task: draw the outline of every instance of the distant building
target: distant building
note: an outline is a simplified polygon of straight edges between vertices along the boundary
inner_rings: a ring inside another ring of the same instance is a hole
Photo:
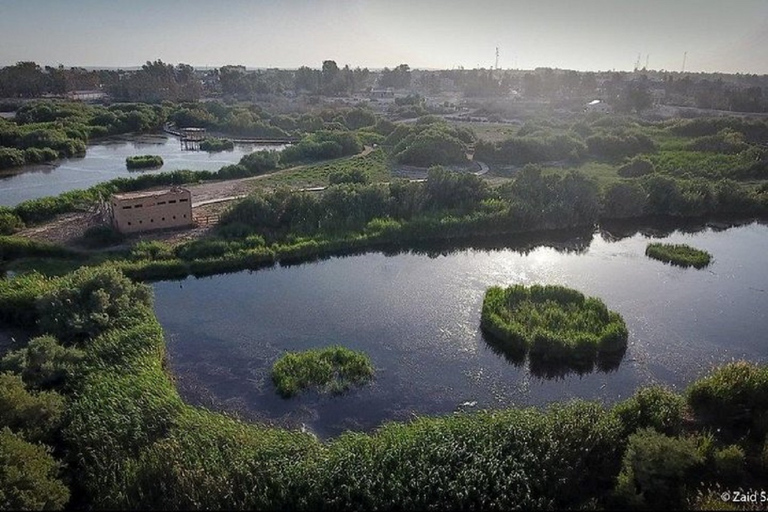
[[[105,99],[106,95],[103,91],[97,90],[79,90],[67,93],[68,98],[74,101],[93,102],[97,102]]]
[[[395,97],[394,90],[392,87],[384,89],[375,89],[370,92],[369,97],[373,99],[392,99]]]
[[[187,188],[175,187],[168,190],[146,191],[118,194],[114,194],[110,201],[113,226],[122,233],[132,233],[160,229],[191,226],[193,222],[192,215],[191,193]]]
[[[608,113],[612,112],[612,107],[604,102],[598,99],[589,102],[585,107],[584,112],[590,113],[588,112]]]

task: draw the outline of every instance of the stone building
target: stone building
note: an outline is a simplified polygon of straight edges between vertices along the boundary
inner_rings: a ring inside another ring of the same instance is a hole
[[[160,229],[189,226],[193,224],[191,193],[187,188],[175,187],[167,190],[144,191],[118,194],[114,194],[110,201],[112,213],[112,221],[115,228],[122,233],[130,233]]]

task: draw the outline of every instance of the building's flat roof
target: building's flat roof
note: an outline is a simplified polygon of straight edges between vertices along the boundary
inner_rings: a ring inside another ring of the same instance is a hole
[[[179,194],[190,191],[188,189],[180,187],[170,189],[152,190],[148,190],[115,194],[112,197],[119,200],[132,199],[136,199],[160,196],[170,194]]]

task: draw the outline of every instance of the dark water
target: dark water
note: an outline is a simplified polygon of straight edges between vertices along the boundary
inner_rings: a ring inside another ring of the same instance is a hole
[[[164,134],[129,136],[109,138],[88,146],[85,157],[65,159],[48,164],[27,166],[0,175],[0,205],[13,206],[26,200],[56,195],[71,190],[87,188],[96,184],[116,178],[137,176],[143,173],[157,173],[183,169],[216,171],[225,165],[237,163],[242,156],[254,151],[264,149],[284,149],[281,145],[264,146],[251,144],[236,145],[234,150],[214,153],[182,150],[178,139]],[[139,171],[127,171],[125,163],[126,157],[146,154],[160,155],[163,159],[165,164],[157,170]]]
[[[761,362],[768,360],[768,226],[753,224],[717,232],[708,228],[692,235],[676,231],[655,240],[686,243],[712,252],[715,262],[704,270],[676,268],[643,256],[649,238],[640,234],[612,242],[598,234],[556,242],[555,247],[523,245],[524,249],[479,250],[465,249],[429,254],[365,254],[288,267],[155,284],[156,309],[168,340],[170,365],[182,394],[189,402],[290,426],[305,425],[323,437],[336,435],[346,429],[369,430],[388,420],[402,420],[417,415],[447,414],[460,409],[542,404],[578,397],[613,402],[631,394],[639,385],[662,383],[681,389],[713,366],[738,358]],[[608,306],[622,314],[630,331],[629,346],[617,369],[578,374],[511,363],[488,346],[479,329],[480,308],[486,287],[507,284],[563,284],[602,298]],[[281,353],[338,343],[368,353],[377,369],[374,384],[339,397],[309,395],[286,401],[278,397],[268,376],[272,364]]]

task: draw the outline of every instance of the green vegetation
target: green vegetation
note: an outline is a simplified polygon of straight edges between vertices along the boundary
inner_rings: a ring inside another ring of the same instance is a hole
[[[313,161],[337,158],[357,154],[363,149],[359,139],[355,133],[344,130],[321,130],[305,137],[299,142],[290,146],[283,150],[280,157],[281,161],[286,163],[304,161]]]
[[[106,107],[85,105],[81,103],[56,102],[52,101],[35,101],[24,104],[17,112],[14,121],[0,121],[0,169],[54,160],[59,158],[81,156],[86,153],[86,143],[93,138],[131,132],[146,132],[158,129],[166,117],[162,107],[137,104],[123,104]]]
[[[475,141],[474,133],[465,128],[459,128],[448,124],[442,119],[432,116],[424,116],[412,125],[400,124],[387,136],[384,143],[392,147],[393,159],[400,163],[425,167],[436,165],[461,164],[467,164],[467,153],[469,145]]]
[[[628,332],[623,320],[617,313],[609,311],[601,300],[593,297],[587,298],[577,291],[560,286],[550,285],[544,286],[536,285],[529,287],[515,285],[504,289],[493,286],[486,291],[481,316],[481,325],[484,331],[501,342],[501,349],[514,355],[529,352],[531,358],[541,361],[573,361],[576,365],[593,362],[599,353],[606,354],[621,352],[626,348]]]
[[[651,258],[661,261],[684,267],[692,266],[699,269],[705,267],[710,264],[711,256],[708,252],[694,248],[684,244],[649,243],[644,254]]]
[[[211,152],[217,152],[233,150],[234,148],[234,143],[232,140],[220,138],[207,138],[200,143],[200,149],[204,151]]]
[[[0,281],[0,314],[6,323],[53,334],[32,339],[28,346],[3,357],[0,390],[0,503],[3,507],[148,509],[199,508],[316,510],[325,507],[346,510],[366,508],[595,508],[681,506],[739,478],[740,484],[755,486],[762,480],[760,454],[767,451],[765,421],[768,369],[745,363],[730,364],[691,386],[684,397],[659,388],[646,389],[613,408],[581,401],[551,407],[486,411],[387,424],[371,434],[349,433],[324,443],[307,434],[251,424],[183,404],[164,367],[164,334],[153,314],[148,290],[109,268],[89,268],[54,280],[33,273]],[[158,254],[166,250],[155,243],[144,243],[141,252]]]
[[[160,168],[164,163],[162,157],[155,155],[142,155],[138,156],[126,157],[126,167],[130,170],[152,168]]]
[[[374,369],[369,358],[364,354],[339,346],[333,346],[321,349],[316,349],[299,352],[289,352],[281,356],[274,364],[272,370],[272,379],[279,394],[285,398],[289,398],[308,388],[318,388],[322,391],[338,394],[343,392],[352,386],[362,384],[368,381],[373,377]]]

